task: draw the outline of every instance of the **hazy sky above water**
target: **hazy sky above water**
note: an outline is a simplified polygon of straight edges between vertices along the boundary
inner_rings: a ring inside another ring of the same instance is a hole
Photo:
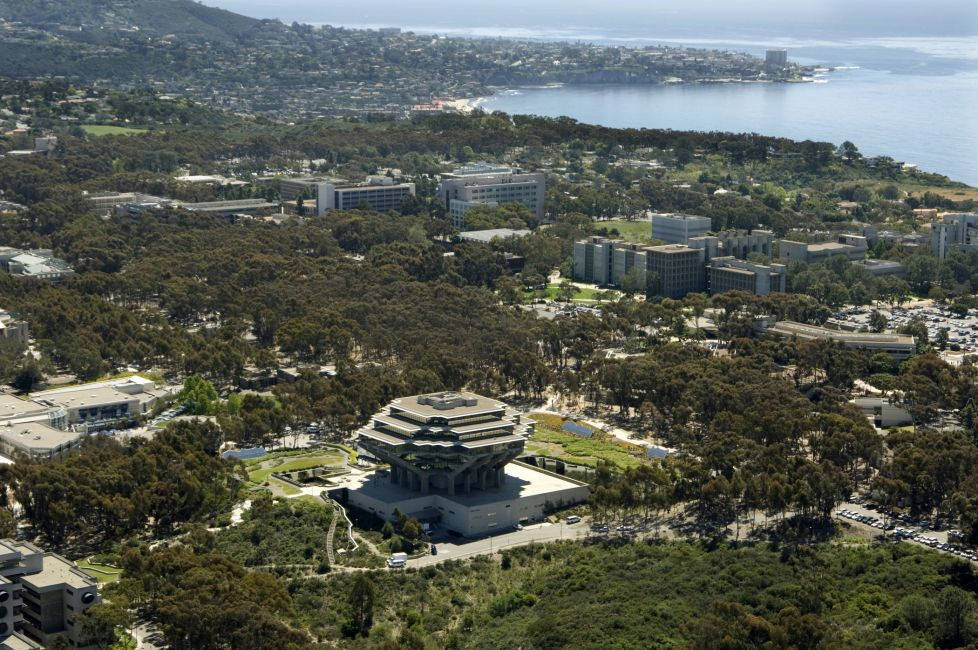
[[[204,0],[205,3],[253,16],[303,22],[348,25],[372,24],[398,26],[523,28],[534,31],[578,31],[592,29],[603,33],[614,32],[624,35],[658,37],[760,35],[766,36],[836,38],[875,36],[957,36],[978,35],[978,3],[974,0],[821,0],[813,3],[778,0],[614,0],[496,0],[490,3],[465,0],[371,0],[365,3],[352,3],[347,0]]]

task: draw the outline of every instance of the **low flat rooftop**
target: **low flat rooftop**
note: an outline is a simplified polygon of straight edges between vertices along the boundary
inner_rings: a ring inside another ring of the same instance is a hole
[[[42,451],[54,449],[64,445],[74,443],[86,434],[76,432],[59,430],[38,422],[30,422],[6,426],[0,425],[0,438],[12,445],[30,451]]]
[[[53,553],[44,554],[42,570],[38,573],[23,576],[21,580],[25,583],[41,589],[64,584],[74,588],[86,588],[96,584],[96,580],[80,570],[71,562]]]
[[[768,330],[778,333],[816,338],[825,338],[847,342],[878,344],[894,344],[914,347],[914,340],[913,336],[891,333],[884,333],[848,332],[790,321],[780,321]]]
[[[498,228],[492,229],[469,231],[460,232],[459,236],[462,240],[469,241],[475,241],[487,243],[491,242],[495,238],[522,237],[530,234],[531,230],[523,229]]]
[[[24,400],[10,394],[0,393],[0,421],[26,415],[42,414],[51,408],[33,401]]]
[[[825,242],[821,243],[816,243],[808,244],[808,252],[816,252],[836,250],[842,250],[855,249],[859,247],[848,244],[837,242]]]
[[[581,486],[581,482],[551,474],[520,463],[510,463],[505,466],[505,481],[502,487],[483,490],[473,490],[469,495],[459,494],[450,497],[446,492],[434,491],[427,496],[391,483],[388,475],[375,472],[351,480],[351,484],[346,485],[351,491],[355,490],[371,498],[387,503],[393,503],[437,496],[465,507],[472,507],[502,501],[510,501],[537,495],[557,492]]]
[[[68,392],[62,392],[40,396],[44,399],[68,408],[83,408],[107,404],[113,404],[140,400],[140,396],[124,393],[111,387],[91,387],[81,386],[76,390]]]

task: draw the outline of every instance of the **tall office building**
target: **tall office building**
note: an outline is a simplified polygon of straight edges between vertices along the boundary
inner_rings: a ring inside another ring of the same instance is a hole
[[[679,244],[646,247],[646,280],[655,294],[671,298],[681,298],[687,294],[703,291],[705,287],[704,251]],[[650,278],[647,273],[653,274]]]
[[[765,55],[765,64],[772,67],[784,67],[788,65],[788,59],[787,50],[778,48],[779,49],[767,49]]]
[[[707,235],[712,228],[712,220],[708,217],[679,214],[664,214],[652,214],[652,237],[668,244],[686,244],[690,238]]]
[[[545,202],[546,176],[542,173],[525,173],[521,169],[485,163],[476,163],[460,167],[452,172],[444,175],[436,191],[436,195],[448,211],[454,227],[461,229],[465,228],[464,213],[480,204],[500,204],[510,202],[521,203],[529,209],[537,221],[542,221],[545,215]]]
[[[978,249],[978,213],[945,213],[942,220],[932,224],[931,237],[931,244],[932,252],[941,260],[945,259],[952,250],[969,248]]]

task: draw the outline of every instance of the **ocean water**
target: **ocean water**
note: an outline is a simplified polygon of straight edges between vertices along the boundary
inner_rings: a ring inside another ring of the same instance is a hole
[[[836,42],[773,40],[775,45],[789,47],[789,56],[797,62],[835,66],[832,71],[818,75],[813,83],[781,84],[728,84],[652,86],[568,86],[549,88],[504,89],[475,103],[485,110],[500,110],[512,114],[565,115],[584,122],[616,127],[641,127],[686,130],[747,132],[839,143],[852,140],[865,155],[887,155],[959,181],[978,186],[978,40],[967,38],[931,38],[878,38]],[[696,47],[713,47],[762,52],[755,41],[670,41]]]
[[[475,103],[484,110],[500,110],[511,114],[566,115],[583,122],[616,127],[641,127],[683,130],[749,132],[838,143],[849,140],[855,143],[864,155],[887,155],[975,186],[978,181],[978,72],[963,72],[945,76],[913,76],[860,68],[835,70],[813,83],[785,84],[733,84],[654,86],[567,86],[552,88],[507,89]]]

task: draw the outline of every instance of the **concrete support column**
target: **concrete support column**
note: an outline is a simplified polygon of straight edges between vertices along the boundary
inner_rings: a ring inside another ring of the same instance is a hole
[[[464,475],[464,488],[465,494],[470,494],[473,480],[473,474],[471,470],[467,470]]]
[[[390,467],[390,482],[395,485],[398,483],[398,467],[392,464]]]
[[[447,478],[447,483],[448,493],[451,497],[455,495],[455,481],[456,477],[453,475],[449,475]]]
[[[504,466],[497,469],[497,487],[502,487],[505,483],[505,468]]]
[[[430,478],[427,474],[419,475],[420,487],[421,493],[425,495],[429,493],[430,485]]]
[[[488,476],[488,472],[486,468],[479,468],[479,487],[482,491],[486,489],[487,480]]]

